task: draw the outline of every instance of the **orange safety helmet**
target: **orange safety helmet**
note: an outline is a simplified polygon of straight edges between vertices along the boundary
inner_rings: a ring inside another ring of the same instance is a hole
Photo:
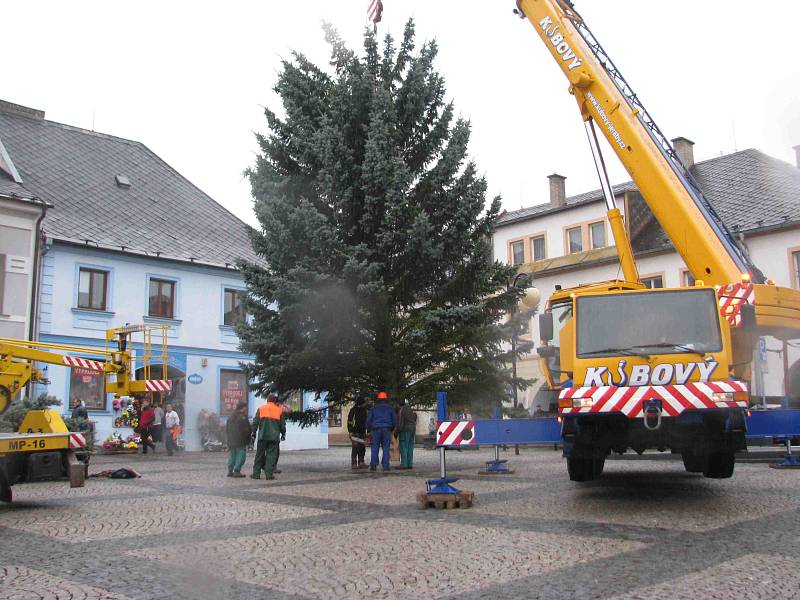
[[[388,400],[388,394],[385,392],[378,392],[377,397],[378,400]]]

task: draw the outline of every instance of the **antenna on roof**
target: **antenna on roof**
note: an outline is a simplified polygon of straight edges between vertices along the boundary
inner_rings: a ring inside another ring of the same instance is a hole
[[[737,152],[738,150],[736,137],[736,133],[735,120],[733,120],[732,123],[733,138],[734,152]]]
[[[91,131],[94,132],[95,130],[95,123],[96,111],[97,110],[93,109],[92,114],[92,124]]]

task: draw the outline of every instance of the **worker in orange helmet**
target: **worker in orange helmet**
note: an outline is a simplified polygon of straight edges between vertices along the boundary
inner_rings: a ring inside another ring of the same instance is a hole
[[[381,462],[383,471],[389,471],[390,449],[391,435],[397,424],[397,417],[395,412],[388,402],[388,393],[379,391],[376,398],[376,402],[367,415],[366,426],[372,437],[370,471],[376,471],[378,463],[379,448],[382,448],[382,458]]]

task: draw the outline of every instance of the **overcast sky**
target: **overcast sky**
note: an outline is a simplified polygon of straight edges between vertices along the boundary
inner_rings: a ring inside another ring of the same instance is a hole
[[[360,48],[368,0],[263,0],[258,2],[100,1],[4,1],[2,5],[4,59],[0,98],[44,110],[49,119],[143,142],[182,174],[244,220],[254,224],[249,187],[240,173],[252,163],[257,149],[252,132],[267,130],[261,106],[280,107],[272,90],[282,58],[296,48],[321,65],[329,59],[320,21],[331,21],[353,48]],[[794,164],[793,145],[800,144],[800,75],[797,26],[800,21],[800,2],[783,0],[757,4],[742,0],[576,0],[576,7],[668,137],[684,136],[694,141],[697,161],[753,147]],[[491,195],[500,194],[508,211],[548,201],[547,175],[556,171],[565,176],[568,196],[599,188],[579,114],[562,74],[530,25],[513,16],[514,0],[384,0],[385,10],[379,32],[400,36],[406,18],[416,19],[419,41],[436,37],[440,45],[439,70],[444,74],[458,113],[472,121],[471,154],[488,180]],[[629,179],[607,149],[613,184]]]

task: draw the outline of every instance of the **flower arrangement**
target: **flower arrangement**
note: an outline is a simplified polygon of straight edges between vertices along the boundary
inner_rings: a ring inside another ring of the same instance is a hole
[[[136,429],[139,423],[139,400],[131,398],[126,401],[123,399],[114,399],[113,404],[114,412],[121,412],[114,420],[114,428],[125,427],[130,427]]]
[[[138,449],[141,439],[139,435],[131,435],[123,440],[122,436],[117,432],[114,432],[105,439],[102,444],[102,448],[108,451],[112,451],[124,449],[134,450]]]
[[[108,450],[112,450],[119,449],[123,444],[121,437],[118,433],[114,432],[105,439],[102,444],[103,449]]]

